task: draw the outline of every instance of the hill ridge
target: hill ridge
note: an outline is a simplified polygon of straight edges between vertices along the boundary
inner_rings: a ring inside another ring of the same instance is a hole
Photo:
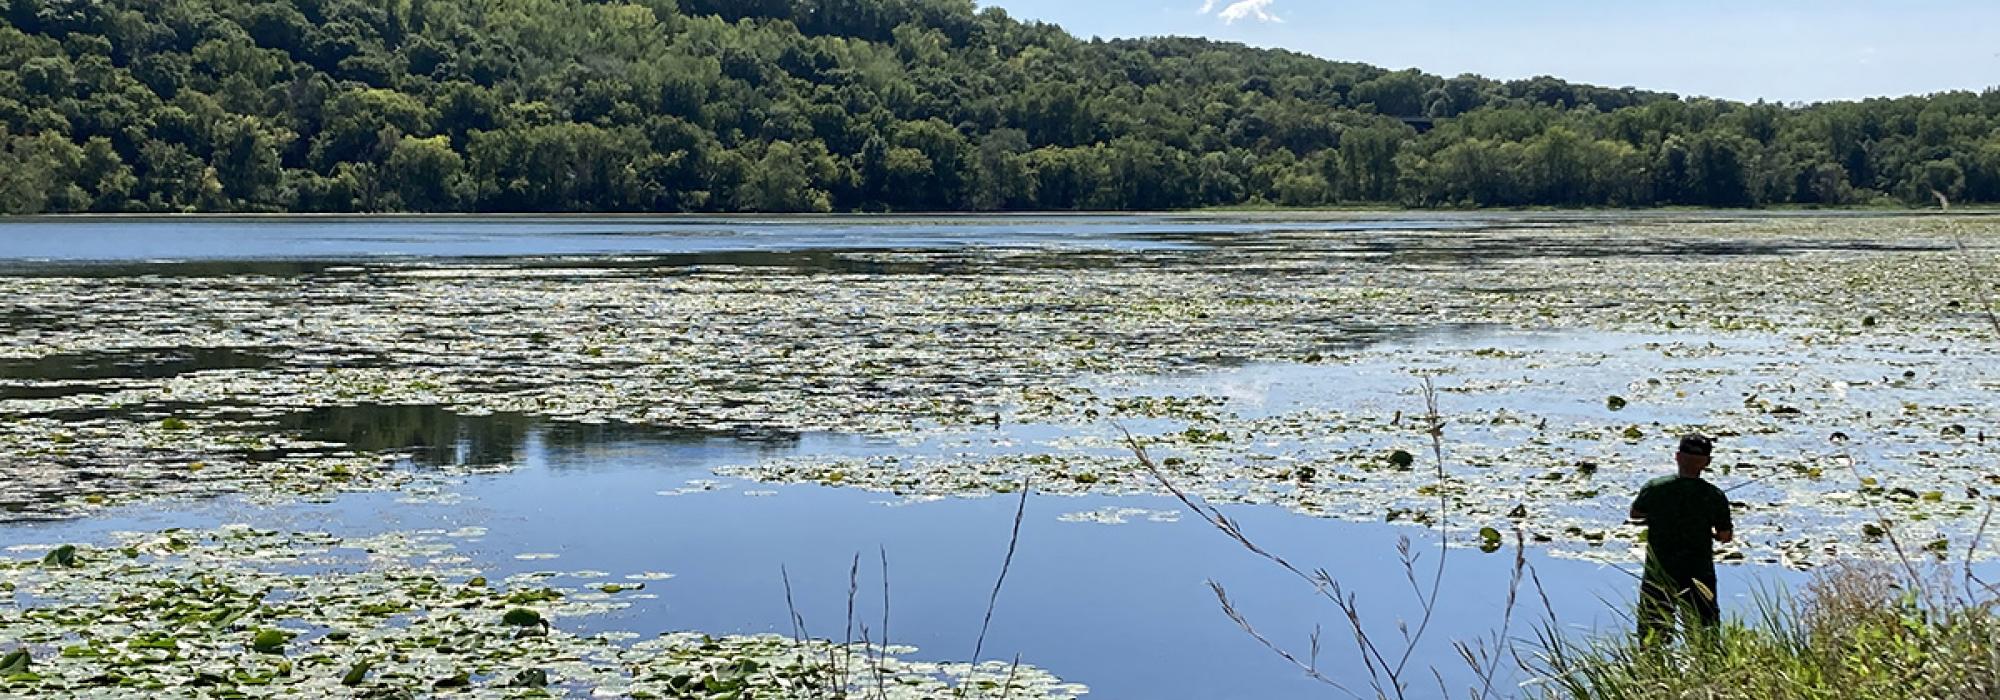
[[[1536,78],[1503,82],[1467,75],[1449,78],[1194,37],[1089,40],[957,0],[0,0],[0,212],[743,211],[1154,210],[1236,205],[1603,206],[1929,203],[1933,189],[1963,201],[2000,201],[2000,91],[1798,105],[1750,104]]]

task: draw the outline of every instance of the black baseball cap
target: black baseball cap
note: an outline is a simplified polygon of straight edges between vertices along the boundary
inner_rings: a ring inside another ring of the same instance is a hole
[[[1713,442],[1709,437],[1696,433],[1691,433],[1682,437],[1679,444],[1679,452],[1693,456],[1711,456],[1713,448]]]

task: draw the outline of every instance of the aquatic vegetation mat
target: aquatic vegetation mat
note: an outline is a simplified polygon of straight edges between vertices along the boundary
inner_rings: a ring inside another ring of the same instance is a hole
[[[415,532],[346,539],[320,533],[285,533],[232,526],[213,530],[121,534],[111,546],[16,546],[1,565],[0,692],[20,696],[151,697],[164,694],[224,697],[404,697],[468,690],[499,697],[606,695],[621,697],[941,697],[961,686],[1018,697],[1069,699],[1086,691],[1032,667],[991,663],[980,665],[912,661],[913,647],[845,644],[770,635],[717,637],[673,632],[640,641],[630,632],[573,633],[576,621],[619,609],[652,595],[646,584],[667,579],[665,574],[637,574],[606,582],[607,572],[538,572],[491,579],[465,564],[452,542],[477,532]]]
[[[840,264],[649,264],[643,259],[370,263],[281,274],[97,275],[56,267],[0,278],[5,298],[43,319],[0,338],[10,372],[0,383],[0,499],[13,517],[65,517],[127,500],[237,493],[267,500],[409,486],[429,470],[508,470],[519,460],[477,446],[519,439],[491,417],[769,439],[824,432],[965,441],[965,451],[838,458],[807,454],[724,469],[726,476],[849,486],[921,496],[1003,493],[1033,473],[1048,492],[1157,493],[1118,449],[1106,421],[1129,423],[1202,495],[1221,502],[1278,504],[1311,515],[1426,523],[1442,487],[1465,542],[1477,546],[1481,529],[1520,530],[1563,553],[1627,561],[1637,531],[1618,525],[1637,485],[1665,468],[1674,433],[1701,429],[1722,438],[1715,480],[1732,491],[1743,541],[1725,556],[1802,567],[1873,549],[1886,516],[1929,552],[1965,547],[2000,483],[2000,351],[1966,284],[1967,273],[1991,275],[2000,225],[1988,217],[1706,216],[1557,217],[1539,226],[1327,232],[1296,218],[1198,240],[1189,249],[1126,251],[980,250],[835,253]],[[1451,480],[1431,484],[1412,414],[1417,374],[1437,375],[1447,416]],[[408,413],[367,431],[317,432],[366,407]],[[1100,522],[1143,520],[1110,513],[1075,517]],[[1952,249],[1954,233],[1972,243],[1969,256]]]

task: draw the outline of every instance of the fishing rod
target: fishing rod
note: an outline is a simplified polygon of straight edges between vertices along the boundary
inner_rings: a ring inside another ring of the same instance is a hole
[[[1726,494],[1731,493],[1739,489],[1760,483],[1777,475],[1773,473],[1744,481],[1728,488],[1722,489],[1722,492]]]
[[[1730,493],[1742,488],[1766,481],[1778,475],[1778,472],[1774,471],[1765,475],[1747,480],[1722,490],[1725,494]],[[1845,432],[1836,431],[1830,434],[1828,441],[1837,445],[1848,442],[1850,438]],[[1746,466],[1740,463],[1739,466]]]

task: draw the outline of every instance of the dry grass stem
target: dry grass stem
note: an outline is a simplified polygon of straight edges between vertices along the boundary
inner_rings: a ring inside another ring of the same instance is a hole
[[[1002,694],[1000,700],[1007,700],[1011,695],[1018,672],[1021,666],[1021,658],[1017,652],[1010,667],[1009,673],[1003,684]]]
[[[1421,581],[1417,566],[1421,557],[1415,553],[1408,538],[1399,539],[1398,549],[1407,580],[1422,612],[1414,628],[1399,623],[1402,647],[1393,657],[1369,634],[1358,599],[1324,568],[1309,572],[1257,543],[1216,507],[1180,488],[1166,471],[1152,459],[1141,442],[1121,426],[1116,426],[1143,469],[1175,498],[1204,521],[1253,554],[1272,563],[1312,586],[1317,594],[1335,604],[1349,624],[1372,690],[1379,697],[1406,698],[1409,692],[1408,671],[1435,615],[1450,550],[1448,523],[1450,504],[1443,438],[1445,422],[1439,409],[1438,395],[1433,379],[1426,375],[1421,386],[1426,413],[1424,429],[1430,440],[1439,505],[1430,525],[1438,541],[1438,558],[1427,586]],[[1210,581],[1225,614],[1255,640],[1314,679],[1354,696],[1354,692],[1318,671],[1319,635],[1317,627],[1309,640],[1309,652],[1304,659],[1261,634],[1250,621],[1237,610],[1220,584]],[[1496,663],[1475,664],[1475,671],[1486,677],[1483,685],[1489,690]],[[1492,660],[1500,658],[1504,634],[1491,653]],[[1442,684],[1442,675],[1432,668],[1432,673]],[[1513,606],[1510,593],[1509,617]]]
[[[850,571],[850,583],[847,594],[846,633],[843,649],[851,648],[854,641],[856,617],[855,608],[859,588],[858,579],[859,562],[860,556],[858,552],[854,555]],[[848,687],[852,677],[852,655],[843,653],[842,656],[845,660],[836,671],[837,687],[843,690]]]
[[[1362,697],[1337,681],[1323,674],[1317,669],[1316,656],[1318,652],[1318,632],[1316,627],[1311,643],[1313,661],[1302,661],[1287,650],[1271,641],[1265,636],[1243,615],[1236,608],[1222,585],[1212,580],[1207,582],[1213,591],[1224,614],[1239,626],[1243,631],[1270,651],[1302,670],[1308,677],[1353,696],[1357,698]]]
[[[2000,302],[1996,302],[1995,297],[1985,280],[1981,277],[1973,255],[1959,227],[1955,224],[1949,228],[1955,246],[1963,262],[1968,285],[1971,289],[1974,296],[1974,302],[1982,311],[1997,335],[2000,335]],[[1949,197],[1933,189],[1932,194],[1938,199],[1943,210],[1949,212],[1951,205]]]
[[[881,641],[875,664],[875,679],[878,692],[883,700],[887,700],[886,683],[882,670],[887,657],[890,640],[889,626],[891,605],[890,590],[890,573],[886,553],[886,548],[878,545],[878,554],[881,563],[882,601]]]
[[[1843,460],[1861,491],[1864,501],[1875,515],[1884,535],[1911,582],[1918,582],[1923,580],[1897,535],[1897,527],[1882,507],[1879,500],[1869,496],[1866,490],[1868,479],[1861,471],[1858,460],[1854,457],[1851,448],[1842,447]]]
[[[1007,548],[1000,570],[990,594],[988,603],[970,663],[976,666],[983,651],[984,644],[997,606],[997,600],[1003,588],[1019,543],[1021,527],[1024,520],[1026,504],[1033,487],[1033,477],[1031,475],[1023,479],[1020,489],[1020,494]]]

